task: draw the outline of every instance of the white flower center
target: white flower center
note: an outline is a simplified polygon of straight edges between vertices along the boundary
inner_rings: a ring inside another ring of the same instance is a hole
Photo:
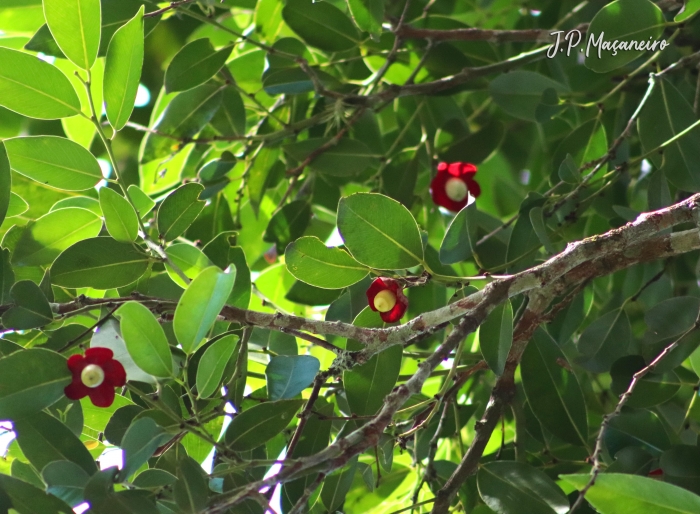
[[[374,307],[380,312],[387,312],[392,310],[396,304],[397,300],[396,295],[392,291],[388,290],[382,290],[375,296],[374,301]]]
[[[100,366],[93,364],[89,364],[82,370],[81,375],[81,380],[84,385],[90,388],[95,388],[101,385],[104,381],[105,375],[103,370]]]
[[[448,179],[445,185],[445,190],[446,194],[450,200],[457,202],[461,201],[468,197],[469,194],[467,186],[464,181],[458,178],[452,178]]]

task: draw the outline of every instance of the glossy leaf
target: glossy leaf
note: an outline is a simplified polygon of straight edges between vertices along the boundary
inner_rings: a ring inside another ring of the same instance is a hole
[[[290,28],[312,46],[329,51],[338,51],[349,50],[357,45],[360,36],[351,21],[345,14],[332,4],[320,2],[315,3],[310,0],[290,0],[285,6],[282,12],[284,20]]]
[[[121,333],[129,353],[136,364],[145,372],[156,377],[168,377],[173,375],[172,354],[166,336],[161,326],[149,309],[137,302],[127,302],[120,307],[116,313],[120,320]]]
[[[578,349],[584,356],[581,362],[584,367],[595,372],[601,372],[609,370],[615,360],[627,353],[627,349],[630,343],[631,331],[629,321],[625,312],[620,310],[613,310],[592,322],[583,332],[578,341]]]
[[[145,163],[175,153],[179,148],[179,143],[168,136],[173,136],[177,138],[190,138],[200,131],[211,120],[221,103],[222,91],[218,85],[207,83],[177,95],[167,106],[155,126],[157,133],[149,133],[145,140],[140,160]]]
[[[0,105],[25,116],[42,119],[57,119],[78,115],[81,111],[80,100],[67,77],[55,67],[30,55],[6,48],[0,47]]]
[[[194,183],[190,183],[179,187],[163,201],[158,210],[157,216],[158,226],[160,237],[166,241],[171,241],[184,233],[187,229],[196,219],[204,208],[205,202],[199,200],[199,196],[204,189],[202,185]]]
[[[359,416],[367,416],[376,414],[383,404],[383,399],[396,385],[401,365],[402,350],[401,345],[395,345],[379,353],[360,366],[356,366],[342,375],[348,402],[351,412]],[[357,317],[354,322],[357,326],[369,326],[373,328],[384,327],[384,324],[376,314],[367,307]]]
[[[20,514],[68,514],[73,511],[68,505],[58,498],[47,493],[33,485],[19,479],[4,474],[0,474],[0,493],[5,492],[12,505],[5,504],[3,508],[12,507],[14,511]]]
[[[403,205],[383,195],[367,193],[358,193],[341,199],[338,208],[338,228],[348,250],[357,261],[370,267],[381,269],[396,269],[412,267],[420,263],[423,258],[423,250],[419,232],[413,216]]]
[[[178,243],[167,247],[166,252],[170,262],[186,275],[189,279],[193,279],[212,264],[203,252],[193,245],[185,243]],[[166,262],[166,270],[172,281],[185,290],[187,285],[181,276],[169,262]]]
[[[137,210],[141,218],[143,218],[148,215],[155,205],[155,202],[137,186],[132,184],[127,188],[127,193]]]
[[[59,498],[74,507],[83,502],[84,498],[83,490],[89,479],[89,474],[78,465],[70,461],[61,460],[51,462],[44,467],[41,472],[42,479],[46,484],[46,491]]]
[[[439,260],[444,264],[452,264],[464,261],[470,257],[476,244],[476,232],[477,228],[476,221],[476,203],[472,202],[460,210],[450,223],[440,246]]]
[[[314,157],[308,165],[313,170],[330,176],[341,177],[352,176],[362,172],[374,162],[374,155],[371,149],[360,141],[344,138],[319,155]],[[329,138],[314,138],[287,145],[284,148],[285,153],[299,162],[303,162],[315,151],[320,147],[328,142]],[[320,6],[329,4],[316,4]]]
[[[209,267],[200,273],[189,285],[178,303],[173,320],[173,328],[179,342],[186,353],[191,353],[198,347],[216,319],[231,293],[235,279],[235,272],[225,273],[215,267]]]
[[[135,421],[126,432],[121,442],[121,447],[124,452],[123,467],[120,473],[120,477],[127,479],[150,458],[158,447],[170,439],[170,435],[164,432],[162,428],[155,423],[151,418],[145,417]]]
[[[44,12],[47,24],[56,42],[66,57],[79,67],[85,70],[89,70],[95,62],[100,44],[101,26],[101,12],[99,0],[43,0]]]
[[[332,289],[338,289],[347,287],[362,280],[369,272],[368,268],[360,264],[346,252],[339,248],[329,248],[316,237],[310,236],[299,238],[288,245],[285,252],[285,262],[290,273],[300,280],[317,287]]]
[[[179,461],[177,477],[177,481],[174,487],[174,496],[178,505],[183,513],[196,514],[206,507],[208,495],[208,487],[202,470],[200,465],[190,457],[184,457]]]
[[[354,21],[360,30],[374,34],[380,34],[381,28],[384,18],[384,0],[348,0],[348,5]]]
[[[681,385],[681,381],[673,370],[665,373],[649,373],[636,384],[634,391],[627,401],[626,406],[633,408],[648,408],[666,402],[676,394]],[[630,355],[617,360],[609,371],[612,378],[611,392],[617,395],[621,395],[627,391],[634,374],[646,366],[644,358],[638,355]]]
[[[672,138],[697,121],[691,105],[671,83],[664,79],[659,79],[638,121],[638,129],[644,149],[649,152]],[[662,153],[655,152],[648,157],[657,167],[661,167],[667,179],[675,186],[693,192],[700,191],[700,169],[698,165],[700,140],[700,132],[694,130],[665,147]]]
[[[129,119],[133,110],[138,88],[144,56],[144,35],[143,18],[144,10],[143,5],[138,13],[130,20],[116,31],[109,44],[106,57],[103,93],[106,106],[106,115],[114,130],[118,131],[122,129]]]
[[[523,120],[536,121],[536,110],[544,91],[550,88],[560,94],[564,94],[568,91],[566,87],[546,76],[531,71],[519,70],[513,72],[500,75],[490,82],[489,90],[494,102],[511,115]]]
[[[308,355],[299,355],[291,356],[279,355],[271,358],[266,368],[265,373],[267,380],[267,387],[268,395],[270,400],[281,400],[295,397],[310,385],[313,381],[320,368],[320,361],[315,357]]]
[[[513,342],[513,312],[510,300],[506,300],[491,311],[489,315],[479,328],[479,346],[483,356],[491,369],[499,376],[503,373],[508,353]]]
[[[62,397],[64,388],[71,382],[71,374],[68,370],[65,357],[51,351],[42,349],[27,349],[10,354],[0,359],[0,419],[19,419],[25,416],[38,412],[51,405]]]
[[[108,232],[116,241],[124,243],[130,243],[136,241],[138,234],[138,219],[136,213],[128,200],[118,193],[111,189],[104,187],[99,190],[100,206],[105,218],[105,222]]]
[[[623,512],[642,512],[650,514],[690,514],[700,511],[700,496],[694,494],[679,487],[649,478],[626,474],[605,473],[596,478],[596,483],[586,492],[586,500],[602,514],[617,514]],[[590,479],[589,475],[582,474],[578,475],[562,475],[562,479],[571,484],[578,489],[582,489]]]
[[[97,236],[102,228],[102,220],[92,212],[75,206],[50,212],[29,225],[22,233],[15,247],[12,258],[13,264],[20,266],[43,266],[50,265],[62,251],[79,241]]]
[[[206,349],[198,365],[196,379],[197,390],[199,398],[207,398],[213,395],[216,391],[221,382],[225,371],[236,347],[239,337],[235,335],[228,335],[218,340]]]
[[[2,314],[2,324],[7,328],[18,330],[24,330],[41,327],[53,321],[53,314],[50,305],[40,287],[30,280],[22,280],[13,285],[10,292],[14,305]]]
[[[276,243],[278,253],[283,253],[287,245],[302,236],[308,225],[312,214],[310,206],[306,201],[298,200],[287,204],[272,216],[264,235],[263,240]]]
[[[661,9],[648,0],[616,0],[603,7],[590,22],[589,33],[596,35],[591,45],[591,50],[587,55],[585,61],[586,66],[596,72],[603,73],[616,69],[632,61],[646,52],[632,48],[616,52],[604,51],[602,45],[603,41],[638,42],[658,39],[663,30],[664,18]]]
[[[16,206],[10,210],[10,205],[13,197],[16,196],[21,200],[19,196],[11,192],[11,170],[9,160],[4,145],[0,142],[0,226],[4,222],[6,215],[13,216],[20,213],[14,213],[18,210]]]
[[[355,456],[347,466],[331,474],[324,479],[320,497],[322,502],[329,512],[337,511],[342,505],[350,489],[357,467],[357,459]]]
[[[235,87],[231,86],[224,89],[220,108],[211,120],[211,124],[222,136],[240,136],[245,134],[246,130],[246,113],[243,101],[240,94]]]
[[[53,136],[30,136],[10,139],[4,141],[12,169],[19,173],[45,185],[68,191],[80,191],[94,187],[102,178],[102,172],[96,159],[90,152],[78,144],[65,138]]]
[[[229,46],[217,51],[213,47],[209,39],[203,38],[192,41],[186,45],[174,56],[165,73],[165,89],[167,93],[187,90],[202,84],[208,80],[220,70],[230,55],[233,47]]]
[[[498,514],[517,514],[524,512],[531,514],[566,514],[569,510],[569,502],[561,489],[543,472],[524,463],[509,461],[498,461],[488,463],[480,467],[477,477],[479,493],[484,502]]]
[[[29,206],[25,200],[15,193],[10,192],[8,205],[6,212],[6,217],[9,218],[14,216],[18,216],[22,214],[28,210]]]
[[[17,440],[24,454],[35,468],[43,470],[46,465],[54,461],[69,461],[79,465],[82,470],[90,476],[97,471],[97,465],[87,449],[76,435],[74,435],[66,425],[54,417],[44,412],[39,412],[15,422],[14,429],[17,435]]]
[[[533,412],[543,426],[558,437],[571,444],[578,446],[586,446],[588,438],[587,411],[582,390],[565,356],[551,337],[542,328],[538,330],[526,348],[521,361],[521,372],[524,389]]]
[[[227,428],[225,435],[226,444],[232,451],[243,451],[252,449],[268,441],[284,430],[304,403],[304,400],[281,400],[277,401],[261,403],[250,408],[235,416]]]
[[[131,245],[118,242],[111,238],[101,236],[80,241],[67,249],[55,260],[51,267],[51,277],[54,284],[70,288],[91,287],[98,289],[107,289],[125,286],[135,281],[142,276],[148,267],[149,259],[145,254],[138,251]]]

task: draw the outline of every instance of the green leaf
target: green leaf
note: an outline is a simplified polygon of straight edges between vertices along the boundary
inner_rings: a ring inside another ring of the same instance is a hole
[[[503,374],[507,356],[513,341],[513,312],[510,300],[506,300],[491,311],[489,315],[479,328],[479,344],[482,355],[491,369],[499,376]]]
[[[157,377],[169,377],[173,376],[172,354],[164,330],[149,309],[137,302],[127,302],[120,307],[116,313],[120,320],[120,329],[128,351],[137,366],[147,373]]]
[[[265,373],[267,381],[267,389],[269,400],[281,400],[295,397],[312,383],[320,368],[320,361],[315,357],[308,355],[297,355],[291,356],[279,355],[271,358],[266,368]]]
[[[10,208],[13,196],[15,196],[24,202],[19,196],[11,192],[11,186],[12,182],[11,177],[11,170],[9,161],[6,150],[3,144],[0,141],[0,226],[4,222],[6,215],[13,216],[25,211],[17,213],[13,212],[18,210],[15,205],[11,210]]]
[[[130,20],[115,32],[109,44],[105,62],[103,93],[106,106],[106,115],[115,132],[121,130],[127,122],[133,110],[142,69],[144,56],[144,29],[143,22],[144,6],[141,6],[137,14]]]
[[[657,40],[662,34],[665,20],[661,9],[648,0],[616,0],[602,8],[591,21],[587,33],[593,36],[593,40],[587,40],[587,53],[584,63],[587,68],[599,73],[605,73],[616,69],[634,60],[646,51],[633,48],[620,48],[617,52],[603,48],[603,42],[645,42]]]
[[[683,445],[677,445],[663,453],[659,462],[664,474],[664,481],[688,489],[696,494],[700,493],[700,448],[695,446]]]
[[[57,258],[60,253],[72,245],[80,241],[97,236],[102,228],[102,220],[92,212],[85,209],[74,207],[70,207],[50,212],[27,226],[19,238],[12,256],[12,263],[18,266],[44,266],[49,265]]]
[[[0,492],[4,491],[11,502],[12,512],[16,512],[19,514],[69,514],[73,511],[68,505],[58,498],[48,494],[35,486],[24,481],[4,474],[0,474]],[[2,502],[2,496],[0,493],[0,502]]]
[[[68,191],[80,191],[94,187],[103,178],[99,164],[93,155],[79,144],[61,137],[51,136],[32,136],[8,139],[4,141],[12,169],[19,173],[45,185]]]
[[[53,313],[49,304],[44,294],[38,285],[30,280],[23,280],[14,284],[11,289],[11,295],[14,301],[14,306],[2,314],[2,324],[7,328],[18,330],[24,330],[41,327],[53,321]]]
[[[177,95],[167,106],[154,128],[158,132],[148,134],[143,145],[140,161],[144,163],[173,154],[179,149],[180,145],[173,137],[185,140],[193,136],[203,129],[212,118],[220,105],[222,96],[222,89],[219,85],[207,83]]]
[[[206,506],[208,497],[208,486],[203,475],[203,471],[200,465],[190,457],[185,456],[178,461],[177,472],[177,481],[174,487],[174,496],[182,512],[188,514],[198,514]]]
[[[280,400],[258,404],[236,415],[228,426],[225,435],[225,443],[233,451],[246,451],[257,447],[273,438],[287,427],[303,404],[305,400]]]
[[[616,309],[605,314],[594,321],[583,331],[577,343],[578,350],[583,356],[580,362],[582,366],[593,372],[607,372],[615,361],[628,353],[631,337],[631,329],[627,314],[622,310]]]
[[[289,0],[282,11],[283,19],[291,29],[309,44],[320,49],[333,52],[348,50],[356,47],[360,39],[358,34],[350,19],[336,7],[326,2],[312,2],[312,0]]]
[[[532,227],[540,242],[545,249],[549,254],[553,254],[557,253],[555,248],[551,242],[544,219],[544,215],[542,207],[537,206],[530,209],[529,216]]]
[[[14,422],[13,426],[17,436],[17,440],[22,451],[32,465],[39,470],[43,470],[46,465],[54,461],[70,461],[76,464],[90,476],[98,470],[94,459],[80,439],[63,423],[54,417],[44,412],[37,413]]]
[[[679,22],[684,21],[688,19],[697,13],[700,9],[700,0],[687,0],[684,4],[683,8],[675,15],[674,21]]]
[[[630,446],[642,448],[653,455],[658,456],[672,445],[662,422],[656,414],[647,410],[630,410],[612,418],[605,433],[604,442],[611,456],[615,456],[620,450]]]
[[[678,391],[681,385],[679,378],[672,370],[665,373],[649,373],[637,382],[633,393],[627,401],[626,406],[632,408],[648,408],[665,402],[672,398]],[[626,392],[635,373],[646,367],[645,359],[638,355],[630,355],[617,360],[609,371],[613,381],[610,387],[612,393],[619,396]]]
[[[383,195],[370,193],[358,193],[340,199],[338,210],[338,228],[348,250],[357,261],[370,267],[381,269],[398,269],[412,267],[420,263],[423,258],[423,247],[417,225],[412,215],[403,205]]]
[[[402,358],[402,345],[395,345],[377,354],[363,364],[343,373],[343,379],[348,403],[352,413],[361,416],[375,415],[381,407],[385,396],[390,393],[396,384],[399,374]],[[366,307],[355,319],[354,324],[358,326],[370,325],[365,321],[370,316],[377,319],[383,328],[383,323],[376,313]]]
[[[77,464],[73,462],[64,460],[51,462],[42,468],[41,475],[43,480],[46,484],[46,488],[47,492],[59,498],[74,507],[83,502],[84,498],[83,491],[89,479],[90,475]]]
[[[476,245],[477,227],[476,220],[477,212],[476,203],[472,202],[460,210],[458,214],[452,219],[446,231],[440,247],[439,257],[442,264],[453,264],[464,261],[471,256]]]
[[[135,249],[134,245],[120,243],[109,237],[96,237],[77,242],[61,253],[51,266],[51,276],[53,284],[70,288],[91,287],[97,289],[108,289],[126,286],[139,279],[145,272],[148,267],[149,259],[145,254]]]
[[[31,55],[6,48],[0,47],[0,105],[25,116],[42,119],[57,119],[78,115],[81,111],[80,101],[68,78],[57,68]]]
[[[197,390],[199,398],[207,398],[213,395],[220,384],[228,364],[233,354],[239,339],[238,335],[228,335],[218,340],[206,349],[198,365],[196,379]]]
[[[283,253],[287,245],[301,237],[309,224],[312,215],[311,208],[308,202],[304,200],[296,200],[284,206],[272,216],[263,237],[264,241],[276,243],[278,253]]]
[[[343,138],[337,143],[313,159],[308,165],[311,169],[327,175],[341,177],[354,176],[362,172],[369,166],[375,162],[374,152],[362,142],[354,139]],[[312,138],[284,146],[284,152],[297,161],[302,162],[317,149],[330,141],[330,138]],[[315,4],[319,5],[330,5],[328,4]]]
[[[381,25],[384,19],[384,0],[348,0],[348,5],[353,19],[360,30],[374,34],[381,34]]]
[[[700,496],[694,494],[679,487],[650,478],[627,474],[603,473],[598,476],[595,483],[587,492],[585,498],[601,514],[639,513],[650,514],[694,514],[700,511]],[[579,490],[586,486],[591,477],[586,474],[574,474],[570,475],[561,475],[561,479],[571,484]]]
[[[341,289],[358,282],[368,275],[369,269],[359,263],[346,252],[339,248],[329,248],[318,238],[310,236],[297,239],[287,246],[285,253],[285,263],[291,274],[297,279],[317,287],[329,289]]]
[[[520,514],[526,512],[530,514],[566,514],[570,509],[569,501],[562,491],[545,473],[525,463],[509,461],[498,461],[485,464],[480,467],[477,476],[479,494],[486,504],[498,514]]]
[[[205,205],[205,202],[199,200],[199,196],[204,189],[202,185],[197,183],[189,183],[181,186],[165,198],[158,210],[157,217],[159,236],[166,241],[171,241],[183,234],[187,229],[198,217]]]
[[[10,192],[9,197],[9,202],[6,213],[7,218],[20,215],[27,211],[29,207],[28,203],[22,198],[14,192]]]
[[[269,178],[276,166],[281,166],[284,171],[284,166],[280,161],[279,149],[263,147],[254,162],[249,172],[247,183],[248,194],[252,208],[256,216],[258,215],[258,210],[266,189],[268,186]]]
[[[638,120],[639,135],[645,151],[650,152],[684,130],[697,121],[692,107],[677,88],[665,79],[659,79]],[[667,179],[678,188],[693,192],[700,192],[700,131],[694,130],[669,145],[665,146],[662,152],[655,152],[648,157],[657,167],[661,167]]]
[[[343,504],[353,482],[358,462],[357,457],[354,457],[348,465],[337,471],[325,477],[323,481],[323,485],[320,496],[323,503],[329,512],[336,512]]]
[[[135,487],[142,488],[159,488],[174,484],[176,482],[177,478],[169,472],[159,469],[149,469],[139,473],[132,482]]]
[[[143,218],[148,215],[155,205],[154,201],[136,185],[132,184],[127,188],[127,194],[135,206],[140,217]]]
[[[171,61],[165,73],[165,89],[167,93],[188,90],[204,83],[216,74],[223,66],[231,53],[234,46],[230,45],[216,52],[208,38],[203,38],[192,41],[181,48]]]
[[[124,435],[131,425],[135,417],[145,410],[137,405],[126,405],[116,409],[112,416],[108,420],[103,429],[106,440],[110,443],[116,446],[121,446]]]
[[[231,293],[235,279],[235,272],[225,273],[216,267],[209,267],[200,273],[189,285],[179,301],[175,313],[173,321],[173,327],[175,334],[183,349],[187,353],[193,353],[204,338],[216,319]]]
[[[558,437],[571,444],[578,446],[586,446],[588,437],[587,410],[582,390],[565,356],[551,337],[542,329],[538,329],[526,348],[521,361],[521,371],[523,386],[533,412],[543,426]]]
[[[72,376],[67,366],[65,357],[49,350],[32,348],[18,351],[0,359],[0,419],[9,419],[16,420],[28,415],[38,412],[51,405],[62,397],[64,388],[71,382]]]
[[[508,113],[517,118],[537,122],[536,111],[544,91],[551,88],[559,94],[565,94],[569,92],[565,86],[543,75],[531,71],[520,70],[502,74],[489,83],[489,91],[495,103]]]
[[[0,305],[5,305],[12,302],[11,289],[15,281],[15,276],[10,261],[10,251],[7,249],[0,248]]]
[[[127,479],[147,461],[159,447],[172,437],[168,434],[149,417],[144,417],[135,421],[127,430],[121,442],[121,447],[124,452],[123,460],[124,464],[119,476],[121,480]]]
[[[102,212],[100,208],[99,201],[96,199],[85,196],[71,196],[60,200],[53,205],[50,210],[54,211],[67,208],[77,207],[91,211],[98,216],[102,216]]]
[[[223,136],[243,136],[246,132],[246,113],[243,101],[239,92],[234,86],[229,86],[223,90],[223,94],[220,108],[211,120],[211,125]]]
[[[580,183],[582,179],[580,174],[578,170],[578,167],[571,154],[567,153],[566,157],[561,163],[558,170],[558,174],[560,179],[565,182],[571,184],[576,184]]]
[[[47,24],[56,42],[67,58],[79,67],[85,70],[89,70],[95,62],[100,44],[101,26],[101,12],[99,0],[43,0],[44,12]]]
[[[566,166],[569,167],[568,173],[573,174],[569,181],[573,180],[577,182],[581,182],[581,174],[578,168],[590,162],[605,156],[608,151],[608,147],[605,126],[600,119],[596,118],[583,123],[565,137],[563,141],[559,144],[555,152],[552,161],[555,167],[559,166],[559,174],[563,173],[561,167],[567,162]],[[571,156],[573,161],[567,161],[568,156]]]
[[[233,289],[226,304],[243,309],[247,309],[249,305],[252,290],[250,270],[247,264],[245,254],[241,247],[237,246],[230,248],[229,253],[230,262],[235,266],[236,272],[236,277]]]
[[[178,267],[189,279],[193,279],[208,267],[212,266],[211,262],[201,250],[191,244],[185,243],[177,243],[166,248],[166,254],[173,265]],[[184,289],[188,286],[185,282],[174,269],[170,264],[166,262],[166,270],[171,279],[179,286]]]
[[[99,196],[100,206],[105,218],[105,222],[108,232],[116,241],[124,243],[130,243],[135,242],[138,236],[138,219],[135,211],[127,199],[115,191],[107,187],[102,187],[99,192]]]

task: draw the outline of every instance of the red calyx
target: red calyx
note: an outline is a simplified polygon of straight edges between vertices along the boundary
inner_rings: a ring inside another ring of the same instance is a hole
[[[431,182],[430,186],[432,198],[434,203],[456,213],[468,204],[469,196],[457,201],[449,198],[446,188],[447,182],[451,179],[455,178],[463,181],[470,195],[476,198],[481,194],[481,189],[478,183],[475,181],[474,176],[477,172],[477,168],[474,164],[461,162],[449,163],[441,162],[437,167],[438,172]]]
[[[80,354],[73,355],[67,360],[67,365],[72,374],[72,383],[64,388],[64,393],[70,400],[78,400],[88,396],[94,405],[98,407],[108,407],[113,403],[115,395],[114,388],[124,386],[126,382],[126,372],[121,363],[113,358],[113,351],[107,348],[97,347],[87,349],[84,356]],[[96,387],[89,387],[83,383],[81,375],[84,369],[90,364],[99,366],[104,374],[104,379],[101,384]]]
[[[380,277],[375,279],[367,290],[366,293],[369,305],[372,310],[379,313],[382,320],[387,323],[391,323],[398,322],[405,313],[408,306],[408,299],[403,293],[401,284],[397,281],[393,279],[384,277]],[[375,305],[375,297],[381,292],[386,290],[391,291],[395,296],[396,302],[392,309],[386,312],[379,312]]]

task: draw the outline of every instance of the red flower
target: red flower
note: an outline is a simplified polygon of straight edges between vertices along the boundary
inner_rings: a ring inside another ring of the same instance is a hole
[[[438,166],[438,172],[430,184],[432,197],[434,203],[451,211],[457,212],[467,205],[470,195],[476,198],[482,193],[479,185],[473,178],[477,171],[476,166],[470,163],[461,163],[463,162],[449,163],[441,162]]]
[[[126,371],[120,362],[114,359],[112,350],[100,347],[86,349],[85,356],[79,354],[73,355],[68,359],[67,364],[73,376],[72,382],[64,390],[65,395],[72,400],[78,400],[88,396],[96,407],[108,407],[113,403],[115,395],[114,387],[123,387],[126,382]]]
[[[389,323],[397,322],[404,314],[408,306],[408,298],[402,293],[402,288],[399,282],[393,279],[381,277],[374,280],[366,292],[370,308],[374,311],[379,312],[383,321]]]

